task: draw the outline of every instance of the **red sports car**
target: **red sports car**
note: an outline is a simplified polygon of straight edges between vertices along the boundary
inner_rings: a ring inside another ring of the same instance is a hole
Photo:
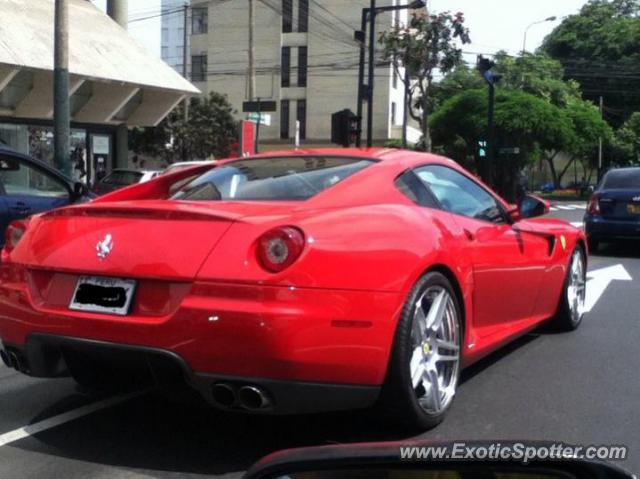
[[[452,160],[433,155],[397,150],[331,149],[274,153],[194,167],[103,196],[90,203],[56,210],[10,226],[1,268],[0,297],[0,330],[2,357],[8,365],[35,377],[54,377],[70,374],[80,383],[93,386],[124,377],[185,380],[214,405],[225,409],[279,414],[361,408],[377,403],[393,413],[385,415],[422,429],[440,423],[453,401],[461,369],[552,317],[560,328],[575,329],[582,321],[587,253],[584,233],[559,219],[530,219],[548,212],[548,203],[527,196],[517,208],[508,204]]]

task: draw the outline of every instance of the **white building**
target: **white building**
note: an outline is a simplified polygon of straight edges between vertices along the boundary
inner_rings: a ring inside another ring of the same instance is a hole
[[[184,38],[185,12],[187,15],[187,20],[189,20],[189,9],[188,11],[189,0],[162,0],[161,7],[162,22],[161,23],[161,58],[181,75],[186,76],[183,64],[184,52]],[[189,53],[186,58],[189,58]]]
[[[295,135],[296,120],[300,122],[301,136],[308,143],[326,144],[330,139],[331,113],[348,108],[356,113],[359,45],[354,39],[354,31],[361,28],[362,9],[369,6],[369,0],[255,0],[255,42],[256,92],[253,99],[273,100],[277,102],[277,112],[270,115],[271,125],[261,129],[261,138],[271,143],[291,143]],[[191,12],[200,21],[191,33],[191,81],[203,92],[216,91],[227,95],[237,111],[242,112],[242,102],[249,99],[248,58],[248,1],[213,2],[200,0],[191,0]],[[404,99],[403,83],[395,76],[391,64],[380,64],[375,70],[375,91],[373,137],[377,144],[401,136]],[[406,23],[408,10],[380,13],[377,18],[377,34],[388,29],[397,21]],[[407,4],[407,0],[378,0],[378,5]],[[419,134],[412,127],[409,140],[417,141]]]

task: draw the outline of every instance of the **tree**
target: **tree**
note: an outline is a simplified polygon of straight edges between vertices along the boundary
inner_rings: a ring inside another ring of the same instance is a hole
[[[380,40],[384,48],[384,58],[392,63],[409,94],[408,108],[410,116],[420,124],[423,137],[422,141],[425,151],[431,151],[431,139],[429,123],[429,100],[432,92],[434,72],[439,71],[446,74],[462,63],[462,53],[456,42],[458,38],[462,44],[470,42],[468,29],[464,25],[464,17],[462,13],[452,15],[448,12],[437,14],[420,13],[413,13],[408,25],[397,25],[391,30],[381,34]]]
[[[511,200],[515,199],[519,173],[526,164],[530,163],[541,150],[561,149],[565,145],[569,145],[573,139],[571,122],[566,114],[560,108],[530,94],[513,90],[501,90],[496,93],[495,114],[496,137],[498,149],[517,146],[520,150],[519,154],[503,154],[498,156],[493,184],[502,195]],[[443,146],[444,152],[453,157],[464,158],[463,163],[473,163],[477,172],[483,159],[479,152],[479,142],[486,140],[488,99],[486,90],[480,89],[461,93],[448,100],[432,115],[432,124],[434,141]]]
[[[233,117],[234,111],[224,95],[213,92],[207,97],[190,99],[188,119],[185,120],[183,103],[155,128],[134,129],[130,137],[130,149],[136,153],[159,157],[171,164],[175,161],[205,159],[212,157],[223,158],[231,154],[231,145],[237,141],[237,123]]]
[[[640,110],[640,19],[640,0],[590,0],[578,14],[569,16],[545,39],[542,49],[563,64],[566,76],[580,83],[585,98],[597,103],[601,95],[604,99],[606,120],[612,125],[618,127],[635,111]]]
[[[634,112],[626,122],[616,131],[612,141],[611,153],[613,162],[618,165],[625,166],[640,163],[640,112]]]

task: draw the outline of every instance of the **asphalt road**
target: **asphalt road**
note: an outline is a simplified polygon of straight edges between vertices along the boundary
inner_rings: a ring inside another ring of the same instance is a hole
[[[38,380],[25,377],[0,366],[0,477],[23,478],[60,477],[173,478],[219,476],[237,476],[264,454],[288,447],[345,442],[403,439],[402,435],[381,429],[365,412],[278,418],[221,414],[193,400],[170,400],[152,391],[132,397],[98,398],[81,395],[70,380]],[[536,331],[467,370],[450,414],[442,425],[422,437],[453,440],[476,439],[535,439],[561,441],[577,444],[623,444],[629,446],[630,456],[622,465],[633,472],[640,472],[640,416],[637,412],[640,395],[640,355],[637,348],[640,343],[640,296],[635,278],[640,278],[640,251],[634,243],[608,246],[590,260],[590,272],[621,264],[635,281],[611,281],[577,332],[562,334]],[[580,223],[585,205],[560,202],[551,215]],[[50,428],[46,418],[60,418],[61,425]],[[43,425],[43,431],[19,429],[31,425]]]

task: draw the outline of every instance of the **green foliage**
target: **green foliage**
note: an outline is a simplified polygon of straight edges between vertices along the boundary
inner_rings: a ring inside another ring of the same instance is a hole
[[[626,122],[617,130],[613,139],[610,152],[613,156],[615,163],[619,165],[626,165],[637,164],[640,160],[640,112],[634,112]]]
[[[382,33],[379,39],[383,46],[383,57],[392,62],[409,93],[409,115],[421,125],[424,147],[428,152],[431,148],[431,143],[429,123],[429,105],[428,100],[431,96],[431,90],[433,83],[433,76],[436,70],[446,74],[462,63],[462,52],[455,40],[465,43],[470,42],[468,30],[464,26],[464,18],[461,12],[453,15],[448,12],[430,15],[422,12],[412,14],[408,25],[397,25],[389,31]],[[406,76],[399,71],[402,66],[406,69]]]
[[[527,53],[519,57],[508,56],[505,52],[498,52],[495,57],[496,65],[495,72],[503,76],[499,87],[509,89],[520,90],[546,100],[557,106],[566,106],[571,99],[580,98],[581,94],[578,83],[574,81],[565,81],[563,67],[560,62],[543,53],[531,54]]]
[[[577,15],[568,16],[545,40],[542,49],[563,64],[566,76],[580,83],[585,98],[597,102],[600,96],[604,96],[605,106],[605,116],[611,125],[618,127],[635,111],[640,110],[640,17],[640,4],[639,0],[590,0]]]
[[[185,120],[184,103],[170,113],[168,117],[155,128],[134,129],[130,137],[130,149],[137,153],[160,157],[171,163],[175,161],[205,159],[212,157],[223,158],[231,154],[231,145],[237,141],[237,123],[233,116],[233,109],[224,95],[213,92],[207,97],[191,99],[188,112],[188,119]]]

